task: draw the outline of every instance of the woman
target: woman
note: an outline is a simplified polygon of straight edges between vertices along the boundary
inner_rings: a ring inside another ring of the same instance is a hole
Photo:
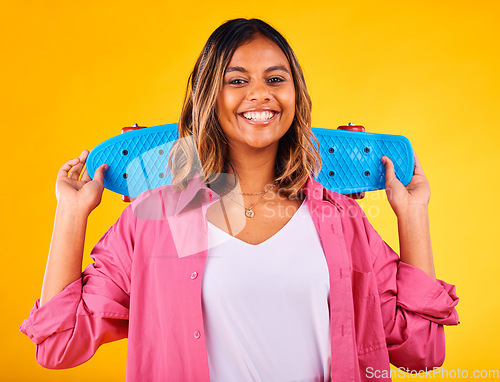
[[[435,278],[428,224],[429,185],[416,156],[415,175],[406,189],[396,178],[391,160],[383,156],[389,201],[398,218],[401,259],[377,234],[357,204],[349,198],[327,190],[311,177],[319,170],[320,158],[312,143],[310,100],[299,63],[285,39],[269,25],[257,19],[228,20],[211,35],[192,72],[179,125],[178,139],[168,160],[174,183],[144,193],[131,203],[91,251],[94,262],[80,274],[87,215],[100,203],[105,165],[100,167],[92,181],[85,171],[78,181],[88,152],[66,163],[60,170],[56,186],[58,202],[54,232],[42,292],[21,330],[37,344],[37,361],[47,368],[67,368],[86,362],[103,343],[128,337],[127,381],[345,381],[390,380],[389,363],[415,371],[442,365],[445,345],[443,325],[458,325],[455,287]]]

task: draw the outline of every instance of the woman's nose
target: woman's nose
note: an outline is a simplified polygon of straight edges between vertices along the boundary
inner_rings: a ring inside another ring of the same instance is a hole
[[[269,101],[272,97],[272,95],[268,86],[260,81],[255,81],[257,82],[252,83],[248,90],[247,99],[251,101]]]

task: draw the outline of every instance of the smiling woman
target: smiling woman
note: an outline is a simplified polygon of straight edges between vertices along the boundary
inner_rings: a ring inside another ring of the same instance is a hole
[[[263,189],[267,185],[278,181],[281,195],[294,197],[302,188],[309,176],[319,173],[321,158],[312,141],[318,143],[311,131],[311,101],[302,71],[295,54],[284,37],[268,24],[258,19],[236,19],[222,25],[214,31],[208,40],[190,76],[190,81],[179,123],[179,138],[193,137],[194,142],[180,139],[173,148],[169,164],[173,177],[173,182],[183,188],[196,173],[215,183],[222,173],[236,173],[242,174],[237,180],[243,190]],[[251,171],[250,176],[243,175],[244,171]],[[249,154],[253,156],[251,161],[246,160]],[[250,177],[252,185],[245,184]],[[266,115],[258,112],[272,113]]]
[[[128,207],[90,252],[94,261],[81,274],[82,254],[88,215],[100,203],[105,167],[98,168],[92,181],[85,171],[79,180],[88,152],[62,166],[56,184],[58,208],[41,297],[19,329],[37,344],[37,362],[48,368],[69,368],[87,361],[103,343],[128,337],[127,381],[351,381],[390,380],[390,363],[412,372],[442,365],[445,354],[444,325],[458,325],[456,287],[435,278],[427,209],[431,188],[416,156],[413,180],[405,188],[395,176],[392,161],[384,156],[387,197],[398,219],[400,257],[379,237],[354,199],[327,190],[313,178],[321,165],[311,129],[311,103],[300,65],[284,37],[260,19],[237,19],[228,21],[213,32],[198,59],[189,80],[176,140],[167,163],[174,183],[144,192]],[[151,215],[162,215],[160,219],[146,220]]]

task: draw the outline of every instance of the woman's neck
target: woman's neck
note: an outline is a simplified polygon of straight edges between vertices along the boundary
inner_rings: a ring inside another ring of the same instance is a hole
[[[247,164],[242,166],[232,163],[236,170],[236,179],[239,184],[240,192],[251,193],[261,192],[266,190],[275,182],[274,163],[270,166],[258,165],[249,165]],[[229,167],[230,178],[234,179],[233,177],[234,173],[232,168]]]
[[[276,153],[270,153],[268,152],[261,155],[244,156],[242,152],[238,155],[232,155],[231,162],[236,171],[236,176],[241,192],[248,193],[261,192],[267,190],[275,181],[275,165]],[[234,172],[232,167],[228,165],[228,171],[231,176],[228,178],[232,178]]]

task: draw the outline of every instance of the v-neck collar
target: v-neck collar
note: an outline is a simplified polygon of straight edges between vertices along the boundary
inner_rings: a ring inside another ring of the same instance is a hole
[[[268,245],[275,240],[277,236],[283,235],[283,231],[290,229],[290,226],[299,218],[295,216],[303,211],[303,209],[307,207],[305,205],[307,198],[306,196],[291,218],[287,221],[283,227],[282,227],[275,233],[273,235],[262,242],[257,244],[252,244],[233,236],[226,232],[207,220],[207,224],[218,233],[237,243],[252,248],[257,248]]]

